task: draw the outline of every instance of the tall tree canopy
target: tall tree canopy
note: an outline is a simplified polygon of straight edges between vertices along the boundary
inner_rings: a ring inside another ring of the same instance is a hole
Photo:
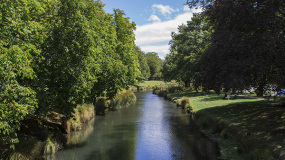
[[[202,14],[194,14],[192,21],[188,21],[186,25],[182,25],[178,27],[178,33],[172,33],[172,39],[170,42],[171,50],[170,48],[171,54],[167,55],[164,63],[162,72],[165,80],[175,80],[184,82],[186,87],[189,87],[191,81],[196,81],[197,85],[200,80],[199,78],[201,73],[203,64],[202,65],[201,59],[207,50],[207,49],[210,44],[210,40],[211,30],[204,17]]]
[[[210,23],[214,30],[209,51],[204,61],[207,61],[205,70],[204,79],[207,88],[219,88],[223,87],[227,89],[242,89],[251,86],[257,87],[257,95],[262,96],[265,84],[272,83],[284,85],[284,19],[284,10],[285,4],[280,0],[195,0],[188,0],[187,2],[190,7],[196,7],[202,4],[205,8],[205,13]]]
[[[161,75],[162,61],[159,57],[157,53],[153,52],[149,52],[146,54],[145,55],[150,71],[150,77],[160,77]]]
[[[150,69],[147,62],[145,55],[146,54],[142,51],[141,50],[140,48],[136,46],[136,51],[138,55],[139,67],[139,68],[141,72],[140,77],[139,75],[139,80],[142,81],[147,80],[150,76]]]
[[[125,16],[124,12],[120,10],[114,10],[114,14],[107,14],[103,9],[104,4],[100,1],[86,0],[76,1],[78,0],[36,0],[14,1],[2,0],[0,4],[0,106],[0,141],[6,143],[12,143],[16,142],[16,131],[19,129],[20,123],[27,115],[35,114],[40,116],[49,112],[54,111],[58,112],[68,117],[72,115],[73,108],[78,104],[94,102],[98,96],[105,96],[112,98],[122,89],[136,82],[141,73],[140,69],[146,70],[145,66],[141,67],[138,60],[138,52],[134,42],[135,38],[134,36],[135,24],[130,22]]]
[[[118,43],[116,51],[120,56],[123,63],[127,68],[126,83],[128,84],[132,84],[136,82],[136,78],[139,76],[140,72],[138,68],[139,68],[138,58],[135,46],[135,38],[134,31],[136,27],[135,23],[131,23],[129,22],[129,18],[124,18],[125,14],[122,10],[116,9],[114,11],[114,17],[116,28],[117,37]]]
[[[0,83],[0,139],[1,143],[15,143],[17,135],[16,132],[20,126],[20,121],[23,120],[26,115],[34,113],[38,103],[36,96],[36,93],[30,85],[30,81],[32,81],[37,77],[33,69],[33,53],[39,53],[39,41],[43,39],[41,34],[43,25],[39,22],[44,10],[43,6],[37,4],[40,3],[35,0],[31,2],[29,1],[14,1],[2,0],[0,6]]]

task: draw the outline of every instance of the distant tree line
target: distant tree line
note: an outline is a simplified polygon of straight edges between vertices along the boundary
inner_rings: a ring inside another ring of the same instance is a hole
[[[107,14],[103,9],[104,5],[101,1],[87,0],[21,0],[17,1],[3,0],[0,3],[0,124],[0,141],[4,143],[13,143],[17,142],[17,136],[16,132],[20,126],[20,121],[24,119],[27,115],[33,115],[40,116],[52,111],[55,111],[69,117],[76,105],[86,103],[95,103],[97,97],[105,96],[111,99],[123,88],[127,88],[138,81],[142,81],[148,79],[150,75],[154,74],[148,61],[148,54],[144,54],[135,44],[135,38],[134,31],[136,27],[135,23],[131,23],[122,10],[114,9],[114,14]]]
[[[190,85],[190,81],[196,88],[202,84],[204,90],[215,90],[218,94],[223,87],[227,91],[232,90],[233,92],[251,87],[256,87],[257,96],[262,96],[264,92],[264,86],[268,84],[276,84],[280,87],[285,87],[285,44],[284,25],[285,3],[281,0],[188,0],[187,3],[191,8],[198,7],[203,7],[204,11],[198,14],[194,14],[193,19],[186,24],[178,27],[179,33],[172,33],[172,40],[170,41],[171,49],[171,53],[167,55],[162,71],[163,76],[165,80],[169,80],[173,79],[184,82],[186,87]]]

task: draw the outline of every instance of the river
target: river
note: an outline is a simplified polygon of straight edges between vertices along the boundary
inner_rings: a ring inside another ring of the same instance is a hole
[[[113,112],[109,112],[106,116],[97,116],[94,122],[90,123],[87,127],[80,132],[72,134],[68,139],[68,144],[66,144],[65,149],[50,157],[47,159],[72,160],[91,160],[95,159],[104,160],[111,160],[115,159],[122,160],[159,160],[182,159],[196,160],[207,159],[213,160],[217,159],[217,145],[202,134],[198,129],[190,130],[189,125],[189,116],[181,110],[175,106],[175,104],[155,95],[150,92],[136,92],[137,102],[130,107],[118,110]]]

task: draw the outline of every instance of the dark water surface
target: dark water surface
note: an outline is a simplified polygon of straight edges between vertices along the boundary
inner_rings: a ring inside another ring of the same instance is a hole
[[[213,160],[217,159],[217,151],[216,144],[203,135],[199,130],[189,130],[189,115],[184,113],[171,102],[167,101],[162,98],[152,94],[151,92],[136,92],[137,101],[134,105],[114,112],[110,112],[105,116],[97,116],[94,122],[78,133],[75,133],[68,138],[67,147],[68,148],[47,159],[72,160],[91,160],[95,159],[110,160],[162,160],[181,159],[198,160],[209,159]]]

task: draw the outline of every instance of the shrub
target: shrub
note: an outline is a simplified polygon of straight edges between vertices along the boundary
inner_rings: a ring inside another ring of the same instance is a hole
[[[52,155],[56,153],[59,147],[58,146],[57,142],[54,140],[53,141],[51,137],[52,136],[48,137],[46,141],[45,140],[44,145],[43,154],[46,155]]]
[[[116,98],[112,101],[111,105],[112,105],[111,107],[115,108],[126,107],[135,102],[136,101],[136,97],[134,93],[132,91],[126,90],[121,92],[115,97]]]
[[[104,115],[105,113],[105,109],[108,108],[110,101],[107,101],[106,97],[99,97],[97,100],[95,105],[95,109],[96,115]]]
[[[166,90],[161,90],[158,92],[158,96],[162,97],[167,98],[168,91]]]
[[[176,100],[176,106],[179,107],[181,106],[181,104],[180,100]]]
[[[185,97],[182,97],[180,101],[182,109],[183,108],[184,109],[188,107],[190,107],[190,98],[183,96]]]
[[[253,160],[267,160],[272,159],[271,154],[270,156],[270,151],[267,149],[256,149],[249,154],[249,158]]]
[[[176,92],[181,91],[184,89],[182,87],[178,86],[171,86],[173,87],[169,87],[168,90],[169,93],[173,93]]]
[[[92,119],[95,115],[95,109],[93,105],[91,104],[84,104],[80,105],[77,105],[79,106],[74,109],[77,110],[79,115],[79,121],[82,123],[84,123]]]
[[[0,155],[0,159],[15,160],[19,159],[20,160],[26,160],[33,159],[41,154],[43,143],[38,139],[32,136],[27,136],[25,137],[19,137],[20,143],[16,143],[15,146],[15,150],[12,149],[8,150]]]
[[[93,105],[91,104],[81,104],[83,105],[78,105],[76,106],[78,107],[74,108],[74,112],[72,113],[72,117],[68,120],[65,123],[65,127],[67,132],[71,131],[69,130],[76,131],[77,131],[81,129],[81,124],[86,122],[92,119],[95,115],[95,110]]]

